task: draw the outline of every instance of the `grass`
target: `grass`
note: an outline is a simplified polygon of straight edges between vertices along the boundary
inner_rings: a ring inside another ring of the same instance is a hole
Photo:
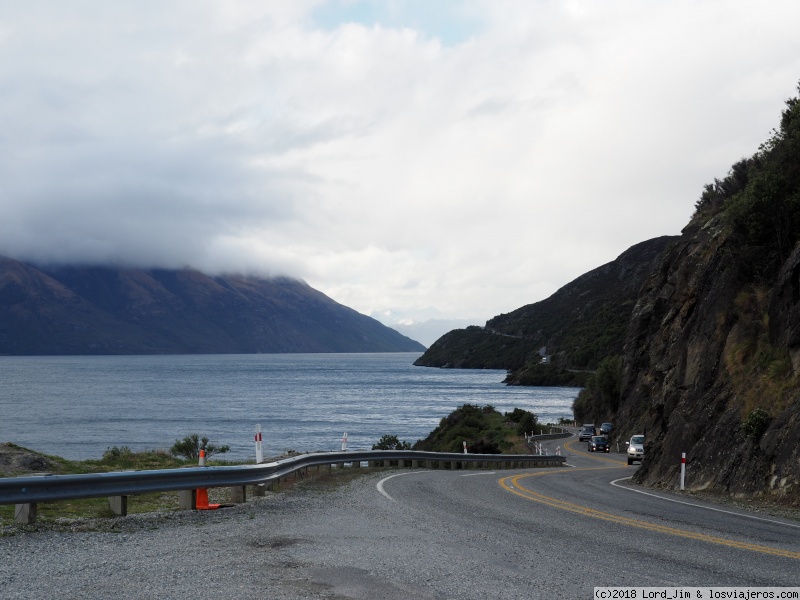
[[[81,474],[133,470],[172,469],[193,466],[195,462],[175,457],[163,450],[135,452],[126,447],[115,447],[106,451],[101,459],[74,461],[51,455],[45,455],[8,443],[8,447],[21,453],[27,453],[41,458],[47,466],[47,472],[59,475]],[[37,503],[37,523],[51,523],[66,519],[99,518],[116,518],[117,516],[111,509],[106,497],[54,502]],[[176,491],[128,496],[128,514],[175,511],[179,508],[179,495]],[[0,505],[0,525],[14,522],[15,505]],[[227,502],[227,490],[223,488],[208,490],[211,502]],[[238,463],[210,459],[207,464],[211,466],[233,465]],[[9,476],[23,476],[31,473],[9,472]]]
[[[134,452],[127,448],[111,448],[98,460],[74,461],[55,456],[42,455],[20,447],[9,445],[18,451],[32,454],[46,459],[50,473],[62,475],[132,470],[168,469],[194,466],[194,462],[174,457],[162,450]],[[97,520],[111,522],[118,517],[111,509],[107,497],[37,503],[36,524],[19,526],[32,529],[47,528],[79,520],[93,520],[95,529],[108,530]],[[309,468],[281,479],[274,491],[278,493],[313,485],[315,491],[324,492],[331,490],[373,470],[368,468],[324,469]],[[179,511],[179,493],[175,491],[157,493],[129,496],[127,505],[128,515]],[[15,505],[0,505],[0,538],[3,534],[3,527],[14,524]],[[208,489],[210,503],[230,503],[228,487]],[[212,467],[245,463],[210,459],[207,464]],[[11,473],[11,475],[24,475],[28,473]]]

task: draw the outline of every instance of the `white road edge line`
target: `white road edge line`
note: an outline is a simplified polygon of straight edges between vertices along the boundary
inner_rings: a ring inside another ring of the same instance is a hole
[[[384,488],[384,483],[392,478],[405,475],[417,474],[423,472],[429,472],[429,470],[419,470],[402,473],[399,473],[383,478],[375,485],[378,492],[391,501],[396,501],[393,497],[386,492]],[[479,475],[493,475],[497,472],[484,472],[480,473],[476,473],[464,474],[461,476],[465,477]]]
[[[384,489],[384,482],[385,482],[395,477],[406,475],[417,474],[421,472],[427,472],[427,469],[422,471],[413,471],[395,474],[382,479],[376,484],[376,488],[378,492],[391,501],[396,501],[393,497],[388,494]]]
[[[768,522],[796,528],[800,528],[800,524],[796,524],[779,521],[732,511],[721,509],[669,498],[618,484],[621,481],[631,479],[632,475],[611,481],[610,484],[621,489],[653,497],[662,500],[713,511],[751,519],[755,520]]]

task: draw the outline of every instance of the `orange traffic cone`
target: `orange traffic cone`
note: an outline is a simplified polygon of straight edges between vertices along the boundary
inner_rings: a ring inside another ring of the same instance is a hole
[[[198,488],[196,491],[196,499],[195,506],[197,510],[211,510],[220,508],[220,504],[209,504],[207,489],[203,488]],[[205,450],[201,449],[199,452],[199,466],[205,467],[206,462],[206,455]]]
[[[196,490],[196,510],[212,510],[220,508],[221,504],[210,504],[208,500],[208,493],[206,488],[200,488]]]

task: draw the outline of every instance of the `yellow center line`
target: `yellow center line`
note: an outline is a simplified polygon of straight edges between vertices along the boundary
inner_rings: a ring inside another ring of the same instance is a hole
[[[637,519],[617,515],[548,496],[523,487],[519,482],[526,478],[554,474],[553,472],[539,472],[511,476],[500,479],[499,484],[506,490],[520,497],[563,510],[606,521],[656,532],[696,540],[777,556],[800,560],[800,552],[733,540],[671,527]],[[569,473],[579,470],[598,470],[597,468],[573,469]],[[614,467],[601,467],[601,469],[609,469]]]
[[[624,463],[620,460],[614,459],[610,457],[607,458],[604,456],[589,452],[588,451],[587,456],[596,460],[606,462],[617,465],[627,466],[627,458]],[[569,450],[573,452],[579,452],[572,446],[579,440],[572,440],[564,444],[564,448]]]

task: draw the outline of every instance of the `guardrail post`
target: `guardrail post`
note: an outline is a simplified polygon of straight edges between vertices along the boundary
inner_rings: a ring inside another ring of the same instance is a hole
[[[192,489],[188,490],[179,490],[179,510],[196,510],[196,489]]]
[[[232,486],[230,489],[230,501],[233,503],[246,503],[246,486]]]
[[[128,496],[112,496],[108,498],[110,510],[115,514],[119,516],[127,516],[128,500]]]
[[[252,486],[252,495],[255,497],[261,497],[265,496],[266,488],[266,484],[256,484]]]
[[[15,504],[15,522],[22,524],[32,524],[35,522],[37,514],[37,503],[27,503],[23,504]]]

